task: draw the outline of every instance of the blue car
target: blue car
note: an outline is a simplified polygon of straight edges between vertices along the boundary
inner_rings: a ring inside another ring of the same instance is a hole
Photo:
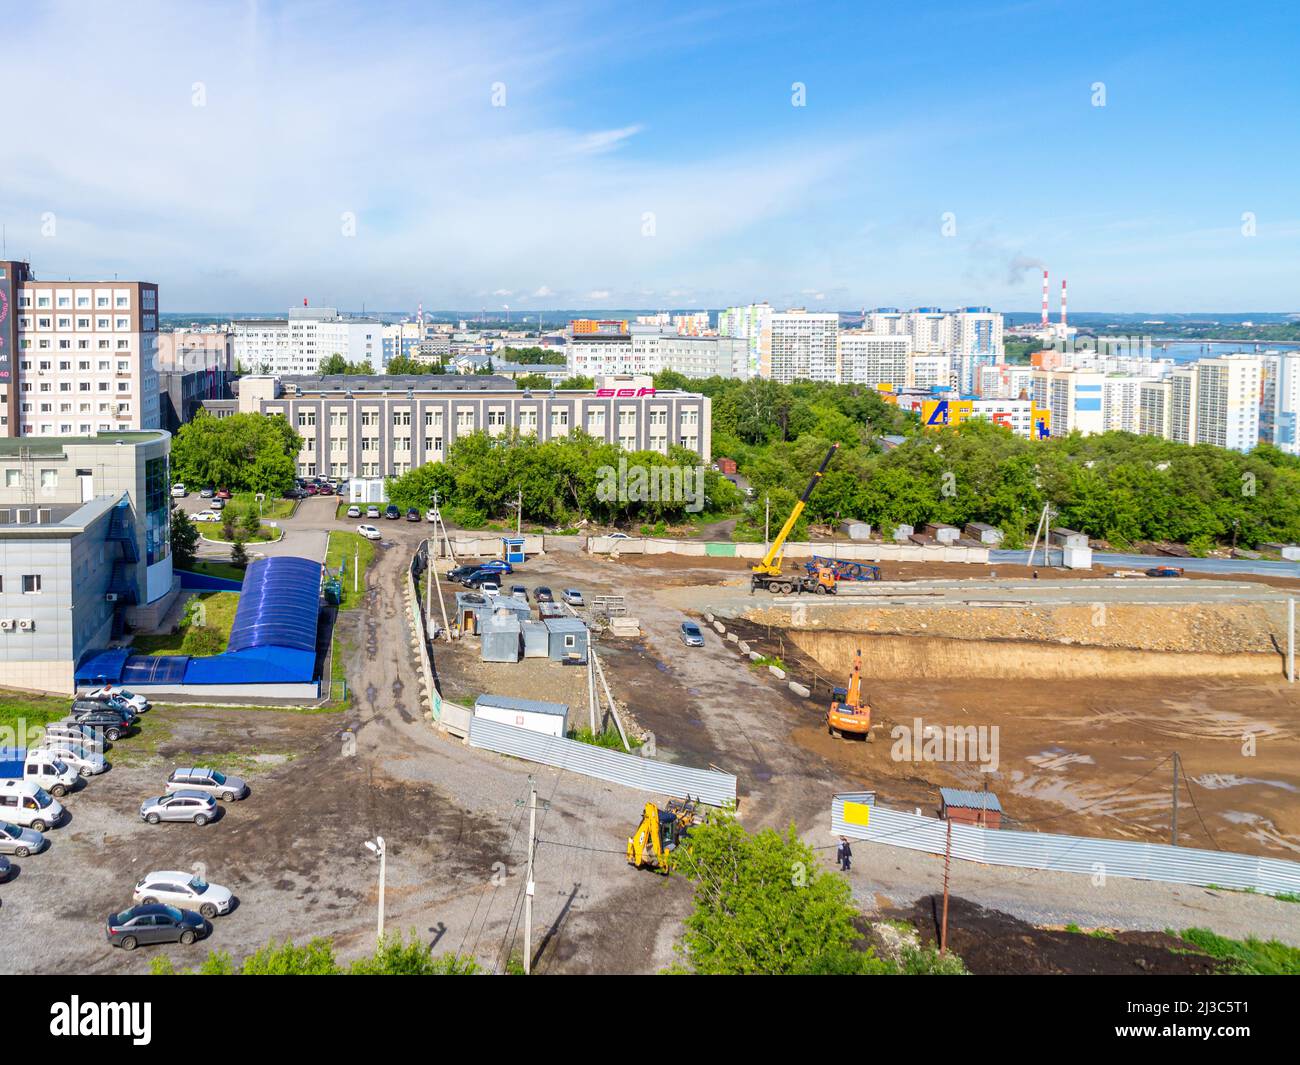
[[[483,562],[478,568],[482,570],[489,570],[501,573],[512,573],[513,569],[510,563],[506,561],[498,559],[494,559]]]

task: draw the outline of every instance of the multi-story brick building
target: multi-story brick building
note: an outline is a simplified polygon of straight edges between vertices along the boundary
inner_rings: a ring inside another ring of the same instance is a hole
[[[158,287],[141,281],[38,281],[25,261],[1,260],[0,265],[0,436],[72,436],[119,430],[155,429],[161,424],[157,362],[158,326]]]

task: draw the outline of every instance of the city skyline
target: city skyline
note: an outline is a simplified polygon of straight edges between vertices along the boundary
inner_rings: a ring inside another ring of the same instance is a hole
[[[1196,21],[1182,7],[1094,5],[1077,15],[1054,3],[1023,3],[977,14],[949,4],[911,15],[826,5],[813,16],[769,4],[723,6],[647,19],[584,3],[541,14],[503,4],[473,15],[398,3],[360,13],[343,4],[223,3],[185,12],[146,2],[109,14],[79,0],[62,0],[8,28],[0,55],[47,119],[0,149],[7,176],[0,204],[8,256],[40,263],[41,276],[145,276],[162,287],[161,308],[272,310],[301,303],[404,308],[435,292],[443,305],[533,314],[558,307],[719,307],[758,300],[830,310],[880,304],[1034,308],[1042,266],[1069,280],[1078,311],[1290,311],[1300,222],[1287,181],[1300,150],[1274,132],[1300,101],[1286,64],[1298,35],[1295,14],[1260,11],[1253,19],[1200,4]],[[1227,78],[1208,73],[1236,41],[1253,55]],[[1267,164],[1246,166],[1233,146],[1268,139]],[[1205,134],[1217,124],[1234,132],[1230,141]]]

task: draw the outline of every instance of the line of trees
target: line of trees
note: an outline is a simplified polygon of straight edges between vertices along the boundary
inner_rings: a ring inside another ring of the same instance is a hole
[[[568,436],[543,442],[531,434],[511,433],[493,437],[482,430],[457,439],[448,450],[445,462],[425,464],[387,482],[389,500],[401,508],[427,508],[436,492],[449,521],[475,528],[492,519],[515,517],[512,506],[522,495],[523,521],[561,527],[572,525],[582,518],[615,522],[633,519],[649,522],[681,520],[691,514],[735,510],[741,499],[736,487],[712,469],[700,469],[700,458],[688,448],[672,447],[666,455],[653,451],[626,452],[617,445],[599,441],[579,430]],[[704,498],[695,499],[697,469]]]

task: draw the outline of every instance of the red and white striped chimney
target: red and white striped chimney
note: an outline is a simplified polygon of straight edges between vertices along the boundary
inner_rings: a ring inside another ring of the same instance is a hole
[[[1067,325],[1067,282],[1063,278],[1061,290],[1061,314],[1060,323],[1063,328]]]
[[[1049,323],[1049,311],[1048,306],[1049,292],[1049,279],[1048,270],[1044,269],[1043,273],[1042,296],[1042,309],[1041,324],[1045,329]]]

